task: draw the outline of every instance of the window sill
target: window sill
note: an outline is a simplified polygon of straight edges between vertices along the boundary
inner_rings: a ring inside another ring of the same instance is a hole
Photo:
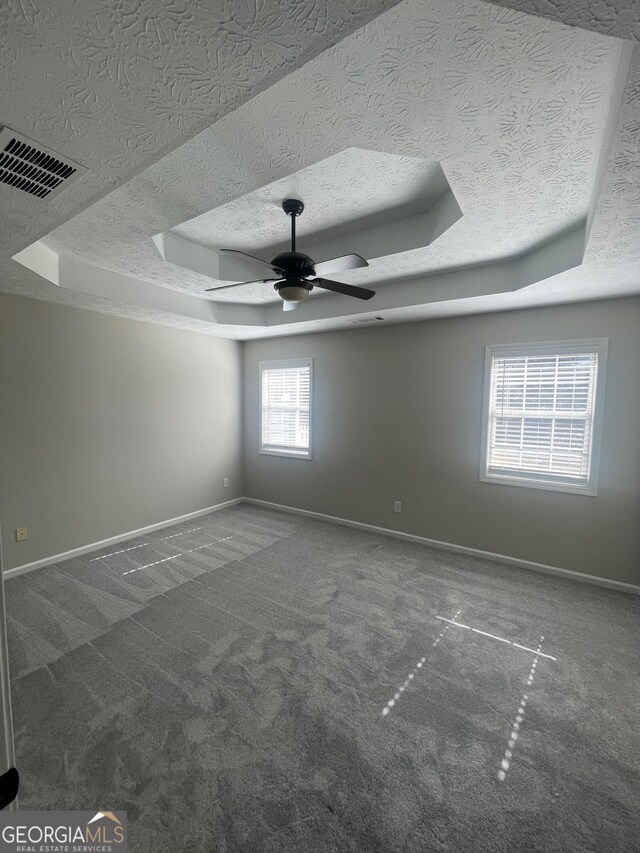
[[[311,460],[312,456],[311,451],[305,451],[299,452],[288,450],[262,449],[258,452],[262,455],[266,455],[305,460]]]
[[[542,490],[568,493],[594,497],[597,496],[597,487],[593,484],[588,484],[582,485],[574,483],[567,483],[556,481],[549,481],[523,477],[505,475],[505,476],[488,473],[480,476],[480,482]]]

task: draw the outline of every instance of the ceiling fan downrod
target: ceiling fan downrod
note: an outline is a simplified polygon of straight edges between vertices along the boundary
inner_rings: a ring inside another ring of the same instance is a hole
[[[297,217],[301,215],[304,209],[304,205],[301,200],[289,198],[283,201],[282,206],[283,210],[291,219],[291,251],[296,252],[296,238],[295,221]]]

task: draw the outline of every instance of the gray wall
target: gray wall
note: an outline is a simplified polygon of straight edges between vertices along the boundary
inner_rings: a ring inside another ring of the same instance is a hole
[[[208,507],[244,494],[241,473],[241,345],[236,342],[7,295],[0,295],[0,516],[6,569]],[[15,543],[14,528],[28,526],[28,541]],[[230,477],[230,488],[223,488],[223,477]]]
[[[251,342],[245,344],[244,489],[241,462],[241,345],[232,341],[0,294],[0,517],[7,569],[244,495],[623,581],[640,584],[640,452],[640,299],[619,300]],[[488,344],[595,336],[610,337],[599,492],[597,498],[483,483],[478,481],[484,345]],[[314,459],[310,461],[259,455],[258,360],[310,355],[315,359]],[[15,544],[14,528],[28,526],[29,540]],[[403,513],[392,513],[392,500],[403,500]],[[224,476],[231,477],[230,489],[221,487]]]
[[[399,325],[250,342],[245,345],[245,483],[248,496],[616,580],[640,584],[640,452],[640,300],[635,298]],[[598,497],[592,497],[478,482],[485,344],[594,337],[610,337]],[[312,461],[259,455],[258,360],[308,356],[314,357],[314,444]],[[392,513],[392,500],[403,500],[403,512]]]

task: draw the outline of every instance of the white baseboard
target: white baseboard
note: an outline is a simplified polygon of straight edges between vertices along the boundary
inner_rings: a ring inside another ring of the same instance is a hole
[[[243,502],[244,498],[240,497],[203,509],[141,528],[96,542],[85,545],[74,549],[13,568],[4,571],[4,579],[6,580],[43,567],[57,563],[143,535],[203,516]]]
[[[465,554],[523,568],[633,594],[640,595],[640,586],[513,557],[432,539],[391,529],[311,511],[247,497],[241,497],[200,510],[76,548],[60,554],[54,555],[4,571],[5,580],[97,550],[143,535],[206,515],[243,502],[284,512],[311,517],[330,522],[376,533],[446,551]]]
[[[633,594],[640,595],[640,586],[548,565],[505,555],[489,552],[470,547],[457,545],[351,520],[261,500],[245,497],[244,502],[277,510],[320,519],[345,526],[356,528],[424,545],[441,550],[469,555],[523,568]]]

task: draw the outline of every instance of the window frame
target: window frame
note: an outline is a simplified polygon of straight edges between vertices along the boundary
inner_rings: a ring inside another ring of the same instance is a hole
[[[480,481],[484,483],[505,485],[591,496],[597,496],[600,464],[600,451],[604,413],[604,402],[606,369],[609,338],[599,338],[489,345],[485,347],[481,449],[480,458]],[[536,472],[524,472],[520,474],[510,471],[500,474],[488,469],[490,432],[489,427],[492,361],[494,356],[556,355],[565,353],[597,353],[597,359],[589,477],[583,484],[554,478],[553,474],[547,475]]]
[[[259,382],[259,412],[260,416],[259,435],[259,453],[265,455],[306,460],[311,460],[313,456],[313,388],[314,380],[313,357],[300,358],[260,361],[258,374]],[[263,371],[271,369],[284,369],[292,367],[304,367],[309,366],[309,445],[307,451],[296,451],[292,449],[275,449],[265,448],[263,441]]]

